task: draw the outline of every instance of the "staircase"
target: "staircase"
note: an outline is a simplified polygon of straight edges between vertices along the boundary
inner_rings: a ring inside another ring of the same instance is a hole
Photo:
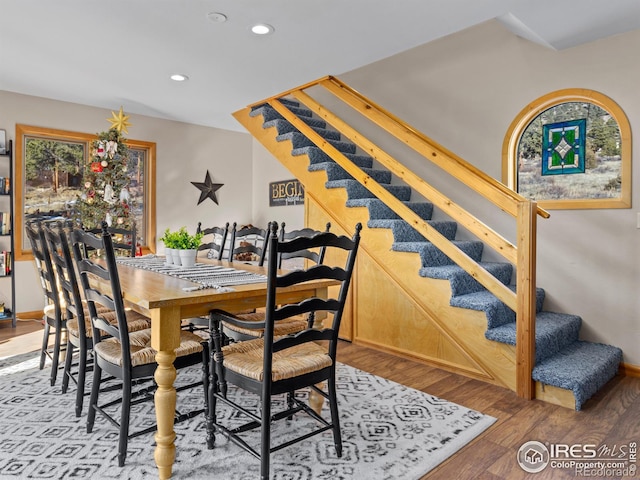
[[[514,267],[510,262],[482,261],[485,245],[481,240],[458,240],[458,222],[450,220],[433,221],[434,205],[429,201],[413,199],[419,196],[407,185],[392,184],[392,172],[375,166],[375,160],[298,100],[282,95],[274,105],[266,102],[237,112],[235,117],[302,181],[310,204],[333,222],[346,228],[357,220],[367,224],[362,240],[367,256],[363,260],[367,273],[372,269],[389,284],[389,302],[395,285],[425,320],[414,331],[416,337],[432,331],[441,341],[438,347],[424,346],[431,351],[423,357],[439,365],[516,390],[518,334],[517,315],[513,308],[483,285],[478,276],[461,267],[432,242],[398,214],[397,210],[377,197],[359,180],[327,153],[336,150],[363,173],[365,181],[372,179],[427,224],[432,229],[451,243],[491,276],[493,281],[513,292],[517,291]],[[619,348],[580,340],[581,317],[544,310],[545,290],[533,287],[532,305],[535,336],[530,342],[535,345],[529,382],[534,382],[535,398],[579,409],[616,374],[623,355]],[[411,324],[398,312],[395,319],[357,318],[356,322],[365,344],[371,323],[382,322],[375,328],[412,335]],[[384,337],[376,337],[377,346],[394,351],[402,351],[401,342],[385,345]],[[420,344],[407,340],[412,345],[405,353],[421,358]],[[358,296],[365,291],[364,272],[356,275]],[[395,322],[404,322],[402,328],[387,324]],[[456,350],[456,354],[438,354],[448,350]],[[482,315],[482,326],[477,319]]]

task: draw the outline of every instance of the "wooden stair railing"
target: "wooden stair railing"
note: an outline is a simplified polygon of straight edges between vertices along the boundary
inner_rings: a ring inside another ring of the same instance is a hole
[[[257,106],[267,103],[366,188],[516,313],[516,393],[523,398],[532,399],[535,391],[531,375],[534,366],[535,350],[536,282],[536,215],[548,219],[549,213],[441,146],[334,77],[328,76],[249,106]],[[393,174],[484,242],[516,267],[516,292],[506,286],[368,175],[284,105],[279,99],[292,96],[386,168]],[[403,165],[305,92],[309,87],[321,87],[402,142],[511,216],[515,219],[517,240],[515,245],[476,218]]]

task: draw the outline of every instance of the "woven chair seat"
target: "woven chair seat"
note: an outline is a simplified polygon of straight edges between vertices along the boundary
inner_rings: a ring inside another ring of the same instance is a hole
[[[133,367],[155,363],[156,355],[157,352],[151,346],[151,329],[140,330],[129,334],[131,354],[131,363]],[[102,357],[110,363],[121,366],[122,364],[122,351],[121,344],[116,338],[110,338],[100,342],[94,346],[95,351]],[[203,351],[202,338],[190,332],[182,331],[180,345],[175,351],[177,357],[185,356]]]
[[[47,318],[55,320],[56,317],[55,312],[55,306],[52,304],[50,304],[45,306],[43,312],[44,314]],[[66,319],[65,318],[65,312],[64,308],[61,309],[62,313],[62,320]]]
[[[273,353],[272,378],[273,382],[295,377],[323,369],[332,365],[331,357],[327,353],[327,348],[314,343],[306,343]],[[261,381],[263,380],[263,363],[264,343],[263,338],[241,342],[233,343],[223,348],[224,360],[224,367],[239,374]]]
[[[150,319],[147,317],[132,310],[127,310],[127,317],[128,331],[131,332],[138,331],[150,328]],[[103,307],[99,307],[98,312],[101,318],[102,318],[112,325],[117,325],[117,318],[114,311],[110,311]],[[67,327],[69,335],[77,338],[80,336],[77,317],[67,321]],[[92,338],[93,334],[91,324],[90,314],[87,308],[84,309],[85,325],[85,329],[88,338]]]
[[[302,317],[294,317],[278,321],[274,326],[274,336],[282,336],[299,332],[307,328],[307,319]],[[224,328],[245,335],[257,338],[261,338],[264,333],[264,329],[253,329],[240,327],[229,323],[223,322]],[[263,322],[265,320],[265,316],[264,312],[258,312],[242,314],[235,314],[235,316],[242,320],[247,321]]]

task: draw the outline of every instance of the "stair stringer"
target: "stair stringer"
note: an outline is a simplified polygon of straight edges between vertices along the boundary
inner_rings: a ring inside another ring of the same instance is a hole
[[[366,207],[346,207],[347,193],[341,188],[327,190],[325,186],[327,179],[325,171],[308,171],[309,161],[306,155],[296,156],[291,155],[292,145],[288,140],[278,142],[275,137],[277,133],[274,127],[264,128],[262,116],[249,116],[250,109],[245,109],[234,114],[237,120],[304,185],[306,196],[322,207],[334,225],[339,225],[346,231],[351,231],[357,221],[363,224],[361,248],[376,264],[376,268],[383,272],[421,312],[425,321],[429,323],[469,361],[468,365],[455,364],[447,359],[442,359],[437,351],[425,351],[429,345],[421,344],[409,349],[404,345],[394,342],[390,335],[374,335],[365,328],[366,322],[371,323],[371,314],[365,318],[362,314],[365,298],[362,294],[368,288],[358,281],[359,275],[357,270],[354,283],[358,302],[354,307],[354,341],[415,358],[485,381],[515,390],[515,347],[488,340],[483,336],[486,329],[486,315],[482,312],[449,306],[451,287],[447,280],[433,279],[419,276],[420,262],[419,255],[412,253],[392,251],[393,238],[390,230],[366,227],[368,215]],[[395,317],[392,322],[397,330],[414,331],[416,337],[421,336],[415,331],[416,325],[404,322],[402,317]],[[311,227],[320,225],[324,228],[324,220]]]

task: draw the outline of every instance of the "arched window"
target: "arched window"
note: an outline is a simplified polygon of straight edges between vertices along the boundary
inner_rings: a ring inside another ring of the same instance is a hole
[[[523,109],[509,127],[503,145],[503,182],[523,196],[537,202],[543,209],[555,209],[631,208],[631,132],[628,120],[621,108],[611,99],[597,92],[584,89],[566,89],[550,93],[534,101]]]

